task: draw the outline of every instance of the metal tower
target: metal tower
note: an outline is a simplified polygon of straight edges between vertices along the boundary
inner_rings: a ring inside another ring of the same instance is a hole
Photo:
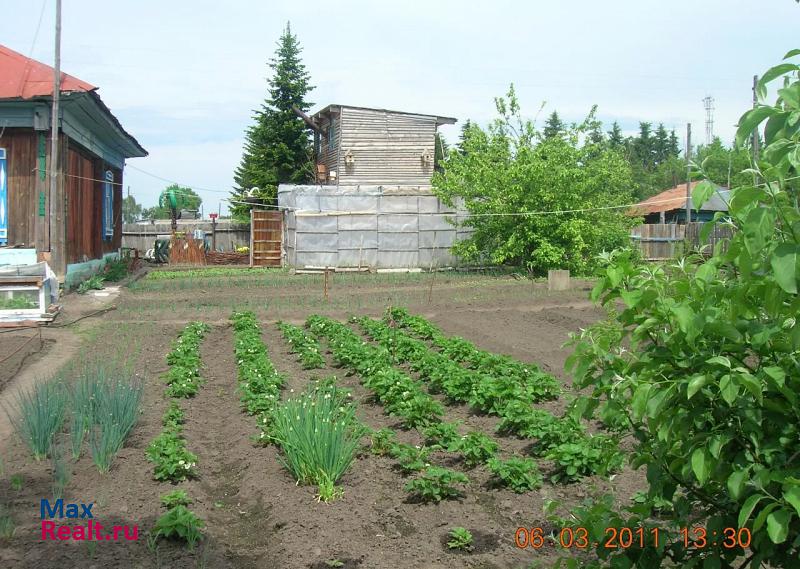
[[[706,143],[708,146],[712,142],[714,137],[713,132],[714,121],[713,117],[714,105],[714,98],[709,95],[703,99],[704,106],[706,113],[706,120],[705,124],[706,136]]]

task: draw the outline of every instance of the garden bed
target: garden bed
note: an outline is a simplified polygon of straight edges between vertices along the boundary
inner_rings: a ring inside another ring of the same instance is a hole
[[[624,470],[610,481],[596,475],[568,485],[547,482],[552,464],[538,461],[545,478],[543,488],[519,494],[490,485],[491,473],[482,465],[466,470],[457,453],[435,452],[430,462],[468,474],[470,482],[460,499],[428,504],[416,502],[403,487],[416,476],[401,474],[394,458],[374,455],[366,447],[339,482],[344,496],[325,504],[317,501],[317,487],[298,485],[288,470],[281,465],[279,447],[255,443],[259,431],[256,417],[244,414],[238,390],[233,328],[227,320],[215,320],[200,348],[203,385],[194,396],[179,401],[186,414],[182,434],[189,449],[197,455],[197,477],[174,486],[154,480],[144,450],[162,429],[162,418],[170,403],[161,376],[169,369],[164,359],[170,346],[188,321],[205,319],[194,310],[182,323],[174,322],[175,313],[165,312],[161,322],[124,323],[125,334],[89,348],[112,351],[129,347],[136,350],[136,372],[146,380],[141,419],[107,475],[100,474],[86,455],[73,465],[65,496],[71,501],[94,501],[96,516],[103,523],[139,524],[139,541],[105,544],[41,542],[37,501],[50,493],[50,461],[34,462],[27,448],[15,437],[2,447],[6,473],[0,480],[0,497],[8,496],[17,528],[12,540],[0,540],[0,559],[15,567],[30,563],[70,566],[84,564],[101,566],[330,567],[526,567],[538,559],[547,568],[557,557],[554,548],[519,550],[513,541],[517,527],[549,527],[542,508],[551,498],[573,505],[590,495],[610,489],[625,500],[643,485],[640,475]],[[445,301],[415,307],[448,334],[459,334],[485,350],[509,354],[525,362],[533,362],[565,383],[561,370],[568,351],[561,347],[569,333],[597,319],[600,314],[585,303],[574,309],[575,299],[560,297],[527,298],[519,297],[475,304]],[[335,374],[338,386],[352,391],[359,419],[371,429],[394,428],[400,443],[422,445],[422,437],[416,430],[406,430],[372,397],[359,376],[335,365],[326,343],[322,342],[323,367],[306,369],[277,326],[276,319],[260,316],[261,336],[273,366],[287,379],[281,390],[283,399],[299,393],[315,379]],[[185,489],[193,501],[191,508],[205,523],[204,538],[193,552],[180,544],[160,539],[157,549],[149,548],[144,535],[163,512],[158,497],[175,488]],[[483,431],[498,442],[500,456],[525,455],[530,442],[494,433],[500,418],[473,412],[467,405],[449,405],[440,393],[431,395],[444,406],[443,420],[463,422],[462,429]],[[451,550],[446,546],[448,531],[463,526],[475,536],[471,551]],[[535,405],[557,415],[564,411],[565,397]],[[286,320],[299,326],[312,311],[295,308]],[[22,488],[15,490],[7,480],[16,473],[23,476]],[[347,311],[337,308],[327,311],[345,323]],[[358,313],[381,316],[383,306]],[[397,367],[416,380],[419,376],[403,364]]]

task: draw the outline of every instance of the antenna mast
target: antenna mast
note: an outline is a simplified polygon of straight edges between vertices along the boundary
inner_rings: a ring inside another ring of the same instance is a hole
[[[712,143],[714,136],[713,132],[714,122],[713,114],[714,108],[714,98],[709,95],[703,99],[704,106],[706,113],[706,120],[705,124],[706,136],[706,145],[710,145]]]

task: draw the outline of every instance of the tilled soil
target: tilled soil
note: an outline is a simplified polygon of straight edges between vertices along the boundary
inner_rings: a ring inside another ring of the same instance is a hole
[[[107,475],[97,473],[86,448],[81,459],[71,465],[72,477],[66,491],[65,501],[95,502],[94,513],[100,523],[138,525],[138,541],[79,543],[40,540],[39,499],[52,495],[50,462],[34,463],[17,436],[0,443],[6,471],[0,478],[0,503],[8,503],[17,529],[11,540],[0,539],[0,561],[3,567],[74,567],[371,568],[523,568],[536,561],[549,568],[560,553],[552,545],[538,551],[516,549],[513,538],[518,527],[549,527],[542,510],[546,500],[556,499],[572,505],[589,496],[611,490],[624,500],[643,485],[640,474],[625,470],[611,481],[595,478],[565,486],[546,483],[541,490],[522,494],[489,487],[489,473],[482,466],[468,471],[452,453],[434,453],[431,462],[464,471],[472,480],[462,499],[434,504],[412,503],[402,486],[409,480],[396,469],[394,460],[364,451],[341,481],[344,497],[327,505],[316,500],[316,488],[299,486],[281,464],[279,450],[252,442],[257,430],[255,419],[241,412],[237,393],[232,329],[224,319],[211,319],[214,326],[201,345],[205,382],[196,397],[181,401],[188,417],[183,431],[189,450],[198,455],[198,478],[174,486],[152,480],[152,465],[145,459],[144,450],[161,429],[161,418],[168,404],[159,375],[167,369],[163,356],[187,319],[204,319],[203,312],[185,317],[166,311],[161,322],[116,324],[137,337],[137,373],[147,381],[141,421]],[[441,292],[436,301],[411,307],[451,334],[464,336],[480,347],[537,363],[570,385],[563,371],[568,335],[604,316],[576,293],[559,296],[449,302]],[[420,445],[423,439],[414,431],[405,431],[375,403],[357,378],[334,366],[329,353],[325,370],[303,370],[276,327],[274,317],[262,320],[263,337],[276,368],[287,376],[284,398],[300,392],[316,378],[335,375],[340,385],[352,390],[360,419],[371,428],[397,428],[401,442]],[[165,540],[150,548],[145,535],[162,512],[158,497],[176,488],[185,488],[194,501],[191,507],[206,523],[203,542],[192,551]],[[502,456],[525,453],[527,442],[494,434],[497,419],[472,413],[466,406],[447,406],[445,419],[463,422],[463,430],[479,429],[498,440]],[[446,546],[448,531],[459,525],[473,532],[476,542],[469,552],[451,552]],[[312,311],[295,307],[280,316],[299,323]],[[565,406],[565,397],[540,406],[558,414]],[[20,474],[23,478],[21,489],[11,488],[10,476]],[[347,311],[338,306],[327,311],[344,320]],[[358,312],[380,314],[375,307]],[[550,464],[540,461],[546,477]],[[130,314],[109,317],[129,320]]]

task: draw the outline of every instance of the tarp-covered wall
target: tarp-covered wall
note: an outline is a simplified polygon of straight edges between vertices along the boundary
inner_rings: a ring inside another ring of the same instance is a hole
[[[451,253],[450,248],[456,241],[467,236],[470,232],[455,227],[447,219],[462,219],[465,213],[446,206],[427,188],[373,186],[369,187],[280,185],[278,191],[278,204],[285,212],[285,239],[284,246],[287,265],[299,268],[309,267],[434,268],[458,266],[458,261]]]

